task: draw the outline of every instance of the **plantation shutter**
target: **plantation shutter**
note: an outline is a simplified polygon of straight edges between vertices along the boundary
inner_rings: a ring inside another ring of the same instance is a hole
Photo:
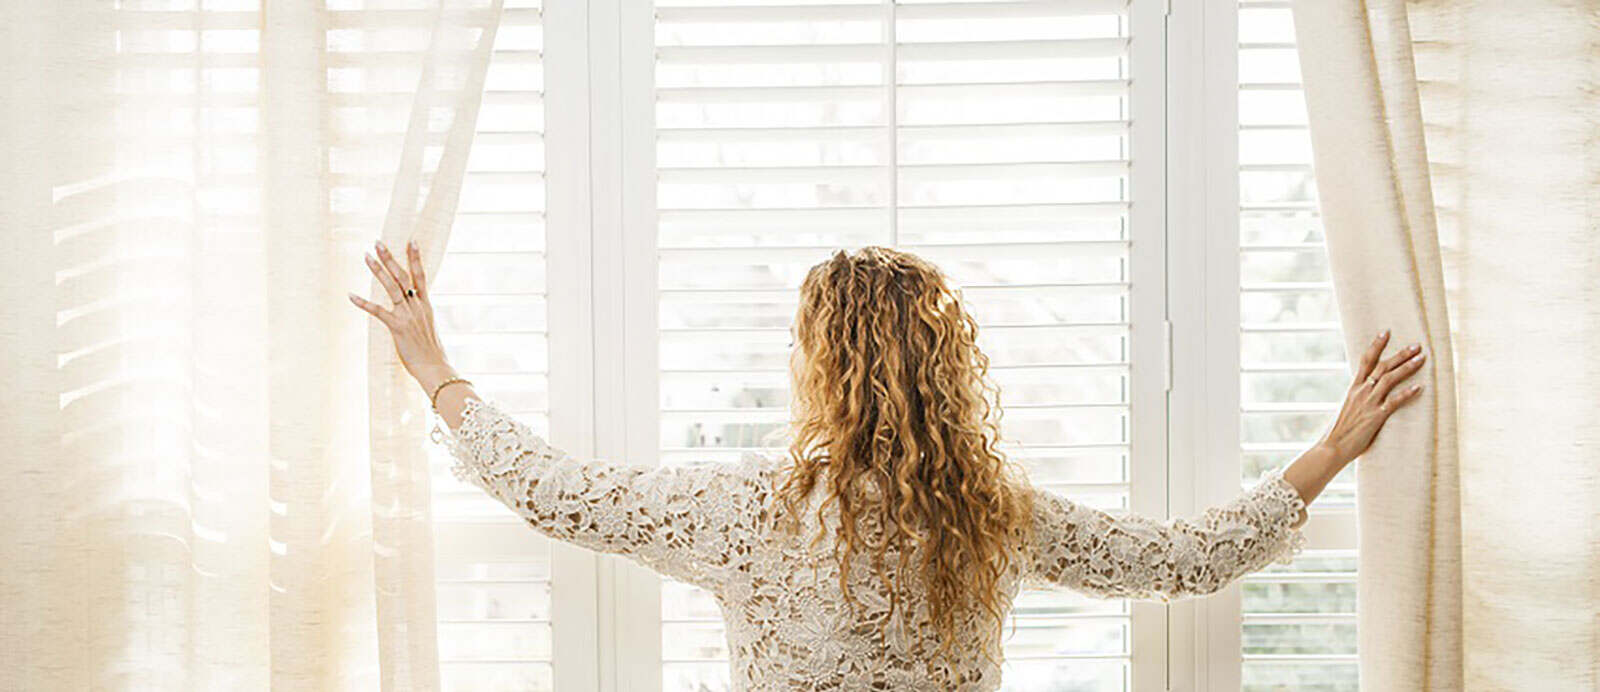
[[[1003,393],[1005,450],[1026,464],[1035,483],[1109,511],[1164,512],[1163,392],[1160,160],[1162,130],[1159,28],[1141,45],[1133,28],[1147,11],[1109,0],[775,4],[681,1],[658,2],[654,19],[660,455],[663,463],[735,459],[747,449],[781,455],[766,437],[787,421],[787,362],[797,287],[806,270],[836,247],[891,246],[913,251],[939,264],[963,290]],[[1014,604],[1015,634],[1007,638],[1007,689],[1134,689],[1134,677],[1163,675],[1165,644],[1160,608],[1056,592],[1023,593]],[[667,579],[660,584],[660,677],[663,690],[725,689],[729,686],[722,616],[710,595]]]
[[[442,269],[431,288],[438,326],[452,364],[484,395],[505,405],[508,412],[544,436],[550,435],[550,390],[545,228],[543,31],[538,0],[507,1],[497,34],[458,212]],[[448,470],[451,459],[443,447],[430,445],[435,539],[438,631],[441,683],[446,690],[554,690],[552,642],[565,623],[552,622],[552,542],[531,529],[504,506],[477,487],[454,479]]]
[[[1242,472],[1247,486],[1264,470],[1290,461],[1312,444],[1337,412],[1350,379],[1317,206],[1308,130],[1289,2],[1244,1],[1239,6],[1239,104]],[[1242,690],[1310,689],[1357,690],[1356,617],[1355,464],[1351,465],[1332,481],[1309,510],[1307,551],[1291,566],[1276,565],[1242,580]]]

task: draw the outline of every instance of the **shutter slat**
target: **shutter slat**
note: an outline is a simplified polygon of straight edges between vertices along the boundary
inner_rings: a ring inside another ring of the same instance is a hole
[[[886,212],[883,208],[760,209],[661,210],[659,223],[664,227],[692,229],[695,234],[719,233],[753,235],[759,233],[764,237],[793,232],[844,231],[853,229],[864,230],[876,230],[881,228]]]
[[[1043,224],[1057,224],[1086,219],[1114,218],[1129,213],[1128,203],[1111,202],[1105,203],[1019,205],[992,205],[917,207],[902,207],[898,213],[903,226],[921,229],[958,229],[971,228],[977,225],[984,228],[1028,226]]]
[[[841,166],[754,167],[709,166],[703,167],[658,167],[658,179],[664,183],[725,184],[757,184],[841,182],[872,183],[881,182],[885,168],[878,166]]]
[[[359,52],[327,52],[327,59],[330,67],[376,67],[385,68],[413,63],[421,65],[422,51],[361,51]],[[493,60],[496,65],[516,65],[520,66],[539,65],[542,60],[542,51],[531,49],[495,50]]]
[[[1339,409],[1339,403],[1297,402],[1254,402],[1241,405],[1241,412],[1247,414],[1255,413],[1268,414],[1313,414],[1336,413]]]
[[[1022,138],[1061,139],[1096,136],[1125,135],[1129,129],[1129,121],[1086,121],[1082,122],[1014,123],[989,123],[977,124],[901,126],[898,132],[903,140],[950,140]]]
[[[432,27],[437,10],[431,9],[355,9],[351,10],[331,10],[327,12],[329,25],[335,28],[390,28],[411,26],[427,29]],[[536,26],[542,23],[542,11],[538,8],[509,8],[503,8],[500,20],[500,27],[517,26]],[[459,22],[464,26],[485,26],[489,17],[488,9],[474,9],[451,10],[451,17],[471,18],[470,22]]]
[[[898,167],[902,181],[927,182],[973,180],[1035,180],[1042,177],[1055,178],[1086,178],[1123,176],[1128,174],[1129,164],[1125,161],[1082,161],[1078,162],[1027,162],[948,164],[903,164]],[[881,183],[885,173],[884,166],[796,166],[744,167],[722,166],[687,167],[664,167],[657,169],[660,181],[668,183],[723,184],[757,184],[834,182]]]
[[[1312,291],[1329,291],[1334,290],[1331,281],[1311,281],[1307,282],[1254,282],[1241,284],[1240,290],[1244,292],[1281,292]]]
[[[1054,242],[926,245],[906,245],[908,249],[927,256],[963,260],[1029,258],[1068,255],[1076,257],[1087,256],[1119,256],[1129,248],[1129,241],[1058,241]],[[659,248],[658,253],[662,261],[673,262],[715,264],[772,264],[803,261],[821,261],[838,248],[834,246],[804,246],[744,247],[719,247]],[[1056,288],[1069,287],[1081,289],[1113,287],[1126,288],[1124,283],[1093,283],[1089,284],[1061,284],[1004,286],[967,285],[962,287],[968,293],[1021,288]],[[743,289],[725,289],[736,292]]]
[[[726,128],[662,128],[657,131],[658,141],[667,142],[722,143],[743,142],[789,142],[799,140],[832,142],[859,141],[863,140],[880,144],[885,130],[879,126],[829,126],[821,127],[765,128],[761,127]]]
[[[883,97],[883,87],[875,85],[846,85],[842,86],[764,86],[660,88],[656,90],[657,102],[670,104],[806,102],[812,101],[825,102],[878,100]]]
[[[656,20],[662,24],[738,22],[742,23],[819,22],[878,20],[887,16],[882,4],[868,4],[770,5],[746,6],[663,7],[656,9]],[[908,20],[946,19],[984,19],[1062,17],[1122,14],[1126,12],[1127,0],[1035,0],[1028,2],[953,2],[906,4],[895,6],[894,11],[896,18]]]
[[[902,43],[896,49],[901,59],[914,61],[957,60],[970,61],[1121,57],[1127,53],[1128,40],[1123,38],[1079,39]]]
[[[1127,91],[1130,83],[1125,80],[1085,80],[1065,81],[990,82],[968,83],[918,84],[901,83],[897,90],[903,99],[933,99],[944,98],[958,100],[973,99],[1012,100],[1091,96],[1120,96]]]
[[[877,44],[780,44],[768,45],[682,46],[657,48],[657,64],[670,65],[734,65],[875,62],[882,59],[883,49]]]
[[[1240,84],[1241,91],[1299,91],[1302,87],[1297,83],[1279,83],[1260,82],[1256,83],[1248,83]]]
[[[901,126],[897,129],[902,140],[949,140],[1027,138],[1065,138],[1124,135],[1129,131],[1129,121],[1103,121],[1020,123],[991,123]],[[832,142],[849,141],[867,141],[883,145],[885,129],[880,126],[826,126],[822,127],[785,127],[663,128],[658,130],[658,140],[664,142],[703,142],[708,143],[812,140]]]
[[[1337,323],[1306,323],[1284,322],[1282,323],[1244,323],[1241,327],[1241,331],[1247,333],[1299,333],[1322,332],[1338,332],[1342,327]]]
[[[334,105],[345,107],[378,108],[390,108],[409,105],[417,98],[414,91],[391,92],[371,91],[373,92],[338,93],[330,94],[329,98]],[[543,96],[541,92],[535,91],[486,90],[481,99],[484,105],[501,106],[543,106]],[[438,99],[442,102],[453,100],[454,96],[449,92],[441,92]]]
[[[1306,664],[1344,662],[1355,663],[1359,660],[1357,654],[1242,654],[1243,660],[1248,663],[1256,662],[1267,663],[1295,663]]]
[[[1241,371],[1245,373],[1300,373],[1347,372],[1347,366],[1345,362],[1298,363],[1274,363],[1254,362],[1242,367]]]
[[[902,4],[895,8],[896,16],[901,19],[912,20],[941,19],[1015,19],[1073,17],[1123,14],[1127,12],[1128,0],[1033,0],[1025,2],[946,2]]]
[[[880,19],[885,16],[885,9],[879,4],[818,4],[810,5],[701,6],[697,7],[656,7],[655,17],[658,24],[688,23],[757,23],[839,21]]]
[[[1035,100],[1051,98],[1120,95],[1128,88],[1126,80],[1081,80],[1077,81],[1033,81],[924,84],[902,83],[896,88],[902,99],[953,100],[983,99],[996,100]],[[669,104],[878,101],[884,97],[884,89],[880,84],[862,85],[814,86],[779,86],[775,85],[659,88],[656,92],[657,102]]]
[[[903,60],[925,61],[975,60],[979,61],[1122,57],[1127,52],[1128,40],[1122,38],[1043,40],[926,42],[897,44],[898,57]],[[877,62],[882,60],[885,53],[883,45],[875,44],[794,44],[661,47],[657,49],[658,63],[670,65],[727,65]]]
[[[1129,163],[1125,161],[1077,161],[1073,162],[1021,162],[954,164],[902,164],[899,168],[902,181],[915,182],[927,182],[973,180],[1007,180],[1026,181],[1041,178],[1086,178],[1124,176],[1129,173]]]
[[[510,185],[543,182],[544,172],[536,170],[526,170],[524,171],[469,171],[464,174],[464,184],[483,184]],[[335,186],[345,185],[352,186],[377,186],[391,178],[381,173],[368,174],[336,173],[327,175],[330,181]]]

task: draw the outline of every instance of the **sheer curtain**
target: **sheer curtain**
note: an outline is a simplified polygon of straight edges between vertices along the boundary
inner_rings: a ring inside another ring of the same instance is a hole
[[[228,689],[429,688],[437,685],[423,394],[405,379],[388,344],[344,297],[346,290],[375,294],[360,257],[379,233],[395,248],[416,236],[431,267],[443,253],[500,5],[498,0],[121,0],[63,0],[0,5],[0,153],[0,225],[6,241],[0,273],[0,346],[9,382],[0,418],[6,448],[0,483],[6,563],[0,567],[0,689]]]
[[[1418,401],[1395,416],[1359,466],[1360,583],[1358,593],[1361,685],[1373,690],[1574,690],[1600,687],[1600,429],[1595,415],[1600,409],[1600,239],[1598,235],[1600,24],[1592,4],[1550,0],[1304,2],[1293,5],[1323,215],[1347,347],[1354,354],[1382,327],[1395,328],[1392,351],[1420,339],[1432,356],[1418,378],[1428,386]]]

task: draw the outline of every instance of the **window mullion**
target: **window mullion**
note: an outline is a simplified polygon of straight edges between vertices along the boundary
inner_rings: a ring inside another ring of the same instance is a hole
[[[655,88],[655,17],[653,3],[627,0],[593,0],[589,3],[592,24],[591,56],[604,53],[603,66],[592,71],[591,82],[597,94],[591,104],[607,110],[605,141],[596,143],[594,154],[608,190],[606,199],[597,203],[607,214],[608,240],[606,256],[595,261],[596,277],[614,297],[601,309],[610,328],[604,339],[608,369],[613,374],[608,389],[613,404],[605,408],[617,423],[612,432],[615,458],[642,465],[660,464],[658,289]],[[602,638],[603,657],[614,676],[605,690],[661,690],[661,580],[658,574],[623,558],[609,557],[612,636]]]
[[[582,3],[549,3],[542,11],[545,77],[546,236],[550,362],[563,365],[549,370],[551,439],[579,458],[592,458],[599,450],[596,434],[594,374],[596,362],[594,317],[590,263],[593,252],[591,229],[589,62],[586,40],[588,18]],[[594,553],[559,541],[551,542],[553,688],[557,689],[598,689],[598,558]]]
[[[1131,325],[1128,359],[1132,364],[1130,389],[1130,512],[1158,518],[1167,514],[1168,477],[1165,324],[1167,306],[1166,227],[1166,126],[1167,119],[1165,21],[1163,3],[1158,0],[1132,2],[1128,16],[1130,41],[1127,79],[1130,84],[1128,112],[1124,116],[1130,121],[1129,236],[1131,243],[1127,281],[1131,284],[1127,318]],[[1131,689],[1164,689],[1167,672],[1167,607],[1157,602],[1131,602]]]
[[[1239,494],[1239,398],[1239,293],[1236,52],[1238,19],[1231,3],[1177,3],[1169,16],[1169,199],[1171,204],[1170,295],[1174,337],[1174,370],[1171,484],[1188,491],[1172,494],[1171,515],[1190,516]],[[1240,588],[1236,583],[1206,598],[1173,604],[1171,675],[1173,690],[1238,690],[1240,685]]]

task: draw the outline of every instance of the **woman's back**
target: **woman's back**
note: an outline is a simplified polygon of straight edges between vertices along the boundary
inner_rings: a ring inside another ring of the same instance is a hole
[[[734,686],[738,690],[901,690],[905,689],[992,690],[1000,686],[1000,669],[981,646],[957,646],[946,656],[933,655],[932,622],[923,581],[913,569],[891,589],[873,568],[871,552],[858,551],[848,555],[850,598],[846,598],[832,539],[812,547],[819,507],[832,537],[839,522],[821,483],[809,494],[801,532],[785,531],[778,523],[785,510],[779,496],[790,462],[748,453],[739,463],[656,468],[573,460],[491,402],[469,399],[459,427],[444,438],[455,460],[455,476],[480,486],[546,535],[599,551],[624,555],[669,576],[713,592],[726,618]],[[1275,468],[1250,491],[1194,520],[1153,521],[1134,514],[1118,517],[1030,487],[1026,489],[1031,520],[1027,539],[996,585],[1006,607],[1022,585],[1069,588],[1099,597],[1164,600],[1212,592],[1273,560],[1287,561],[1304,543],[1295,526],[1305,506],[1298,493]],[[956,624],[957,642],[984,642],[999,624],[969,608]],[[886,564],[893,570],[900,549],[890,544]]]

